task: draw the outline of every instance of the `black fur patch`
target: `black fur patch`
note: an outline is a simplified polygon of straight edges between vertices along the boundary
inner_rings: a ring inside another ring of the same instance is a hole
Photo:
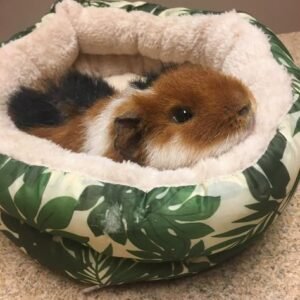
[[[151,87],[153,84],[162,74],[167,73],[167,72],[176,68],[176,65],[172,64],[167,64],[169,65],[163,65],[161,69],[157,72],[152,72],[146,73],[143,77],[143,78],[138,79],[131,82],[130,83],[131,86],[136,89],[143,90],[144,90]]]
[[[64,76],[57,85],[49,83],[47,91],[43,93],[26,87],[20,87],[19,91],[11,97],[8,110],[10,116],[15,123],[17,127],[21,129],[39,126],[56,126],[61,124],[71,117],[76,114],[81,113],[94,104],[96,101],[113,95],[115,91],[109,84],[102,79],[96,79],[73,71]]]
[[[86,75],[81,74],[77,72],[70,72],[61,81],[59,86],[54,89],[54,93],[58,93],[60,100],[66,99],[67,100],[72,101],[75,106],[83,108],[87,108],[94,104],[95,101],[113,95],[115,91],[107,82],[102,79],[93,78]]]
[[[39,92],[28,88],[22,87],[18,92],[11,97],[9,105],[8,112],[15,124],[19,128],[28,128],[41,125],[51,126],[62,123],[63,121],[62,115],[57,109],[51,102],[50,95]]]
[[[140,78],[136,80],[131,82],[130,84],[133,88],[141,90],[144,90],[152,86],[153,83],[158,79],[161,74],[162,73],[148,73],[143,77],[145,78]]]

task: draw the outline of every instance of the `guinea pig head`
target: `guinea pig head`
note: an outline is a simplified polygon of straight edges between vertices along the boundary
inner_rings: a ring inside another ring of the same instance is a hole
[[[130,160],[143,165],[148,165],[160,169],[172,169],[191,166],[201,159],[210,156],[217,156],[228,150],[247,136],[253,127],[255,104],[254,98],[250,90],[238,80],[215,71],[198,66],[186,65],[170,70],[162,74],[148,89],[134,93],[117,109],[112,132],[114,139],[114,154],[110,156],[116,160]]]

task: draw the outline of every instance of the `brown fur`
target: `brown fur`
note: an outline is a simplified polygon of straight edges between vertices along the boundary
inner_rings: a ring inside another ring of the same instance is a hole
[[[32,128],[27,132],[38,137],[48,139],[66,149],[68,149],[74,152],[80,152],[84,143],[84,133],[85,129],[82,120],[82,116],[78,116],[71,120],[67,123],[63,125],[55,127],[48,127]]]
[[[77,115],[64,124],[59,126],[53,127],[44,127],[32,128],[27,132],[33,135],[50,140],[64,148],[68,149],[74,152],[81,152],[84,145],[85,139],[85,134],[86,128],[88,121],[93,119],[100,113],[104,110],[110,99],[103,99],[97,102],[85,112],[81,114]]]
[[[141,156],[143,156],[146,145],[150,141],[159,148],[163,147],[172,137],[179,134],[184,145],[191,148],[196,152],[218,144],[223,141],[229,136],[241,131],[246,130],[249,125],[249,118],[253,118],[253,111],[246,117],[241,117],[237,113],[244,105],[252,105],[252,111],[254,108],[254,99],[250,91],[238,79],[223,75],[215,71],[196,66],[186,65],[162,75],[152,88],[153,93],[137,94],[132,96],[129,104],[125,104],[118,109],[116,116],[122,115],[128,112],[134,113],[142,120],[143,126],[143,146],[139,149]],[[170,112],[174,106],[186,106],[190,108],[195,116],[189,121],[183,124],[179,124],[172,122]],[[111,132],[113,137],[113,128]]]
[[[211,147],[216,147],[232,135],[250,130],[253,123],[254,107],[254,98],[250,91],[239,80],[199,66],[185,65],[174,69],[162,75],[153,85],[150,91],[132,93],[127,102],[122,104],[116,109],[115,114],[111,121],[109,132],[112,141],[108,151],[103,155],[117,161],[130,160],[143,165],[147,164],[146,148],[149,143],[158,149],[162,148],[175,135],[179,136],[184,146],[192,149],[195,154]],[[107,101],[99,101],[82,115],[77,116],[64,125],[54,128],[41,128],[30,130],[32,134],[49,139],[65,148],[78,152],[84,144],[85,126],[105,110],[106,105],[113,100],[107,99]],[[185,123],[179,124],[173,121],[171,111],[176,106],[188,107],[193,112],[193,118]],[[252,106],[248,115],[241,116],[237,113],[246,105]]]

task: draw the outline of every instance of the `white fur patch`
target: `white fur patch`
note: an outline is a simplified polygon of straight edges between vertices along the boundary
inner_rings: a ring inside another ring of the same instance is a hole
[[[169,142],[161,146],[153,145],[150,140],[146,148],[146,164],[150,166],[161,170],[165,169],[169,169],[173,170],[179,168],[186,167],[190,167],[196,164],[196,163],[209,157],[214,157],[216,158],[227,151],[232,147],[240,142],[245,138],[247,133],[237,133],[233,135],[229,136],[222,142],[210,147],[207,147],[199,151],[199,149],[194,149],[190,147],[185,145],[183,140],[179,135],[172,137]]]
[[[117,90],[117,91],[122,92],[127,89],[130,83],[131,82],[140,78],[141,76],[136,75],[138,74],[130,73],[126,73],[126,74],[107,77],[104,78],[111,86]]]
[[[109,134],[109,129],[115,118],[115,112],[118,107],[129,99],[125,97],[126,98],[122,98],[112,99],[111,101],[104,110],[100,112],[98,116],[86,124],[86,131],[85,142],[81,151],[91,155],[104,155],[105,153],[110,147],[113,142]]]
[[[195,163],[195,157],[196,153],[190,148],[185,146],[182,142],[179,136],[173,136],[171,140],[162,146],[157,146],[152,144],[150,140],[149,144],[146,147],[146,165],[148,165],[160,169],[173,169],[178,168],[184,166],[189,166],[193,163]]]

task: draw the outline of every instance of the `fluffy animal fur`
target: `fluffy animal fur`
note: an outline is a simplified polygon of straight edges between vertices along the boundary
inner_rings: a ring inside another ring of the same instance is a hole
[[[254,164],[266,150],[278,127],[285,122],[286,115],[293,101],[290,76],[273,58],[268,40],[261,30],[251,24],[241,15],[233,12],[216,15],[169,17],[163,18],[140,12],[127,12],[117,9],[84,8],[79,4],[71,0],[65,0],[56,7],[56,13],[47,16],[35,31],[22,39],[10,43],[0,50],[0,141],[0,152],[30,164],[47,166],[52,169],[73,172],[87,178],[94,178],[101,181],[130,185],[145,190],[160,186],[177,186],[195,184],[203,182],[207,179],[240,171]],[[29,135],[17,129],[7,115],[7,100],[21,85],[33,87],[43,78],[51,79],[60,76],[76,62],[79,53],[100,58],[97,70],[103,76],[121,75],[126,72],[137,73],[150,71],[162,62],[182,63],[186,61],[211,67],[240,79],[251,91],[257,101],[257,111],[254,131],[248,138],[217,159],[211,158],[199,161],[193,168],[170,171],[161,171],[132,164],[120,164],[104,158],[83,154],[71,153],[52,143]],[[119,22],[111,22],[112,18]]]
[[[240,141],[253,129],[254,121],[254,99],[252,94],[241,82],[234,78],[209,69],[188,64],[162,70],[160,74],[152,73],[141,79],[131,82],[132,88],[118,95],[103,79],[93,79],[87,76],[72,72],[65,76],[58,85],[50,86],[45,94],[23,88],[12,97],[9,106],[9,113],[19,128],[39,137],[48,139],[69,150],[107,157],[119,162],[128,160],[145,166],[149,166],[161,169],[172,169],[191,166],[201,159],[210,156],[218,156]],[[58,108],[55,116],[54,106]],[[138,93],[136,89],[143,90]],[[41,111],[42,117],[38,116]]]

